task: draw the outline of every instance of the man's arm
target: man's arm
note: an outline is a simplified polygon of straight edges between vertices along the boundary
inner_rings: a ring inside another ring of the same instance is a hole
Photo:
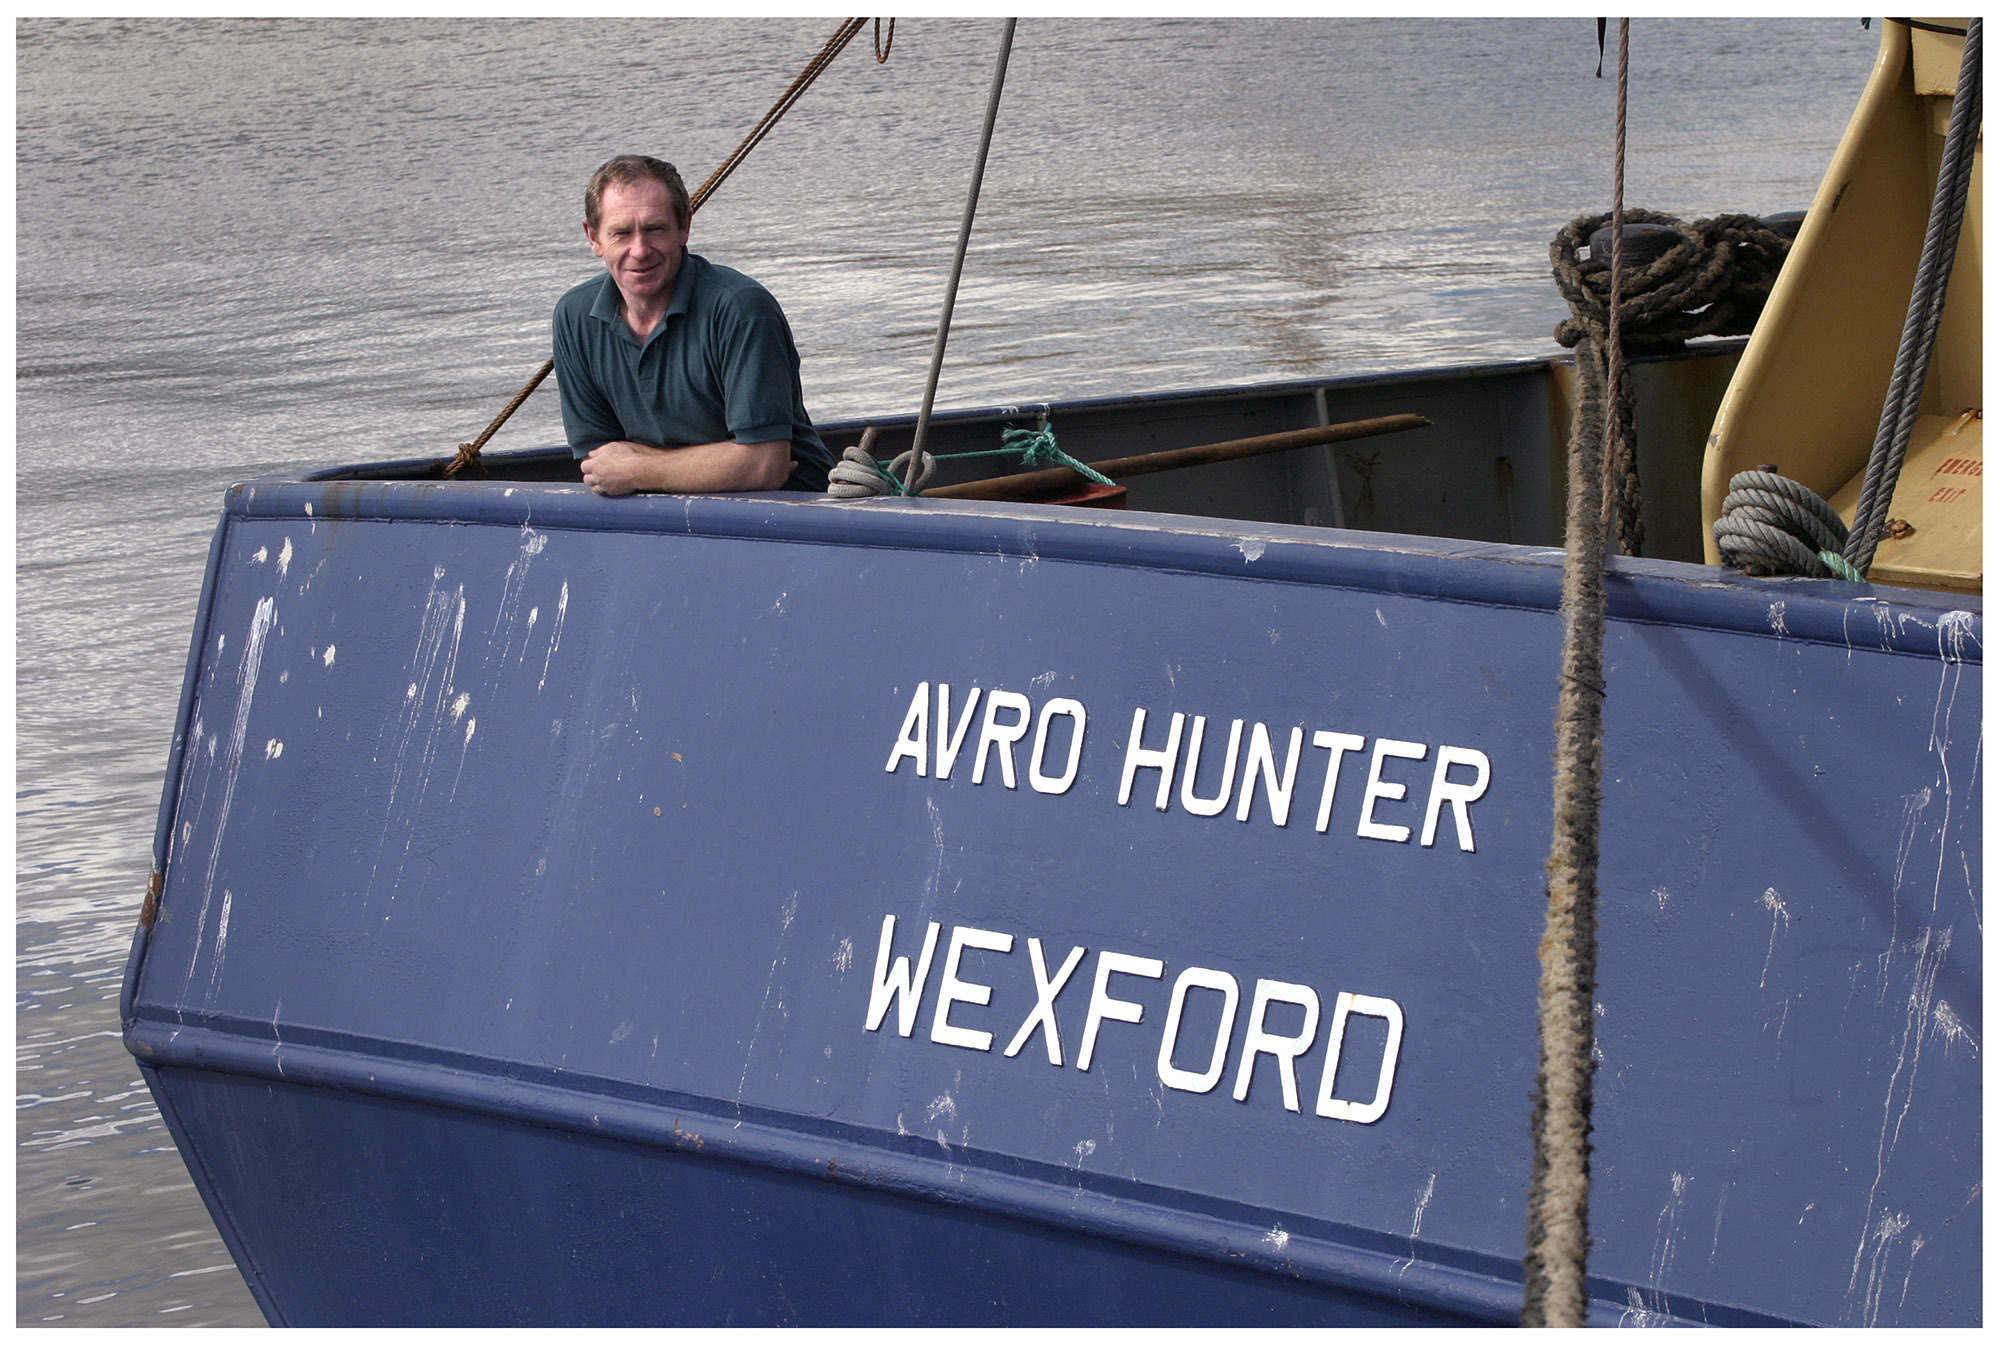
[[[581,462],[582,478],[597,494],[622,495],[640,491],[693,493],[782,489],[793,470],[790,440],[773,440],[750,444],[728,441],[664,448],[620,440],[608,442],[591,451]]]
[[[623,431],[615,411],[605,393],[591,376],[590,361],[577,329],[581,312],[587,311],[587,306],[574,289],[556,305],[552,322],[552,356],[566,441],[579,456],[591,447],[622,438]]]

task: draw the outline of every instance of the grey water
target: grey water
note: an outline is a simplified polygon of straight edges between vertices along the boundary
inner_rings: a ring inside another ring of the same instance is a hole
[[[445,454],[474,436],[546,357],[551,303],[597,267],[580,232],[582,183],[609,154],[639,150],[675,160],[693,186],[719,164],[835,28],[833,18],[662,20],[20,20],[16,44],[16,816],[17,1324],[72,1326],[258,1325],[262,1320],[121,1041],[117,994],[148,874],[156,811],[209,535],[228,483],[280,469]],[[1556,354],[1547,243],[1569,218],[1610,208],[1615,51],[1598,79],[1595,23],[1578,20],[1025,20],[1016,38],[938,404],[976,406]],[[786,307],[798,338],[808,407],[822,421],[917,409],[1000,36],[998,19],[903,20],[879,64],[864,32],[697,215],[692,249],[762,279]],[[1635,21],[1627,201],[1686,217],[1806,208],[1871,66],[1877,36],[1852,19]],[[555,396],[544,390],[493,441],[497,449],[560,441]]]

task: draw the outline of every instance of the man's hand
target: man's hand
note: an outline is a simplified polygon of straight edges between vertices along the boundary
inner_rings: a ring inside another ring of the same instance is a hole
[[[728,441],[669,448],[624,441],[607,442],[591,452],[580,462],[584,482],[600,495],[622,495],[640,491],[698,493],[781,489],[796,465],[790,457],[791,441],[780,440],[746,444]]]

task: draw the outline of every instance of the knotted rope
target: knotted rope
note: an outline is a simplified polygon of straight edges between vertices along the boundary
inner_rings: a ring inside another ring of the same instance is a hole
[[[1001,450],[945,456],[946,458],[992,456],[992,452],[1018,455],[1024,468],[1037,469],[1068,467],[1086,479],[1100,485],[1114,485],[1113,481],[1086,464],[1070,456],[1059,447],[1051,424],[1044,417],[1036,429],[1008,428],[1003,430]]]
[[[1061,449],[1050,421],[1044,415],[1034,429],[1007,427],[1002,431],[1000,448],[936,455],[914,447],[886,462],[877,461],[870,453],[878,428],[867,426],[859,445],[847,449],[829,473],[828,496],[838,499],[920,495],[933,476],[938,462],[1000,457],[1015,458],[1024,469],[1069,468],[1087,480],[1107,486],[1116,484],[1108,477]]]
[[[1652,210],[1624,209],[1613,247],[1621,250],[1627,223],[1654,224],[1676,235],[1669,247],[1645,266],[1620,276],[1617,320],[1626,350],[1643,353],[1670,350],[1694,337],[1742,334],[1754,326],[1789,249],[1789,239],[1756,216],[1731,214],[1688,223]],[[1559,232],[1549,248],[1554,277],[1573,314],[1555,329],[1555,340],[1578,351],[1579,410],[1595,443],[1606,403],[1612,403],[1614,454],[1606,469],[1604,514],[1615,526],[1618,548],[1629,556],[1642,554],[1641,494],[1636,462],[1635,407],[1628,382],[1613,398],[1607,385],[1608,334],[1614,318],[1609,305],[1610,271],[1599,257],[1584,257],[1593,235],[1613,220],[1609,213],[1575,218]]]
[[[1646,267],[1634,269],[1620,280],[1622,318],[1628,349],[1637,352],[1668,350],[1693,337],[1746,334],[1754,325],[1789,250],[1789,238],[1755,215],[1725,214],[1688,223],[1673,216],[1635,207],[1624,210],[1624,224],[1649,224],[1672,230],[1679,237]],[[1609,272],[1600,259],[1582,255],[1593,235],[1611,220],[1606,212],[1577,218],[1564,227],[1550,247],[1555,277],[1575,316],[1556,327],[1556,341],[1573,347],[1587,330],[1603,329],[1608,315]]]
[[[848,448],[829,472],[828,495],[836,499],[872,498],[887,495],[911,496],[920,494],[935,474],[936,464],[934,457],[913,448],[884,463],[875,460],[870,451],[879,434],[879,428],[871,425],[864,430],[860,444]]]
[[[708,178],[690,194],[689,209],[690,217],[713,191],[736,169],[868,21],[860,17],[845,20],[739,145]],[[460,444],[453,460],[443,468],[443,476],[451,477],[467,466],[477,465],[484,446],[555,368],[552,358],[544,363],[486,428],[473,441]],[[881,44],[878,19],[876,61],[886,62],[889,48]],[[893,45],[893,19],[889,30],[889,44]]]

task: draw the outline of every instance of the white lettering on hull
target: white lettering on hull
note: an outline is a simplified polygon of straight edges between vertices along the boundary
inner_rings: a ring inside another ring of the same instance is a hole
[[[1015,751],[1033,724],[1034,740],[1026,760],[1028,784],[1036,792],[1054,795],[1066,794],[1080,771],[1088,715],[1082,703],[1070,698],[1051,698],[1036,715],[1032,701],[1023,694],[997,689],[986,693],[984,717],[973,752],[972,784],[985,784],[990,766],[996,764],[999,782],[1008,790],[1019,788]],[[918,777],[929,777],[950,780],[979,706],[981,688],[971,687],[954,722],[950,684],[936,683],[934,744],[931,682],[921,682],[913,695],[884,770],[892,774],[907,760]],[[1068,728],[1053,735],[1065,739],[1063,764],[1059,772],[1049,770],[1053,721],[1068,719]]]
[[[1273,827],[1288,827],[1296,792],[1320,771],[1314,831],[1325,834],[1334,828],[1336,802],[1354,798],[1354,788],[1338,790],[1349,758],[1367,763],[1358,801],[1345,809],[1356,838],[1432,849],[1447,831],[1462,853],[1476,851],[1472,806],[1486,796],[1493,775],[1490,759],[1478,748],[1425,742],[1232,718],[1224,735],[1220,720],[1179,710],[1160,713],[1135,707],[1118,769],[1117,805],[1130,808],[1135,798],[1148,799],[1156,811],[1206,819],[1230,815],[1249,824],[1260,805]],[[1001,689],[968,688],[955,714],[950,683],[924,681],[913,692],[884,769],[892,775],[907,767],[918,777],[949,781],[962,758],[971,757],[970,784],[1018,790],[1023,780],[1036,793],[1058,796],[1070,793],[1083,769],[1089,716],[1081,700],[1059,696],[1037,705],[1028,695]],[[1423,769],[1398,764],[1434,762],[1424,794]],[[1307,741],[1324,759],[1304,753]]]
[[[1372,1125],[1388,1112],[1404,1033],[1404,1011],[1394,999],[1340,990],[1323,1036],[1320,994],[1312,986],[1266,977],[1255,981],[1242,1034],[1235,1033],[1242,988],[1234,975],[1194,964],[1178,971],[1171,988],[1156,1044],[1147,1045],[1149,1003],[1142,983],[1164,981],[1167,965],[1163,959],[1099,949],[1073,1068],[1088,1072],[1106,1047],[1122,1062],[1152,1049],[1157,1076],[1167,1088],[1193,1094],[1210,1094],[1224,1078],[1233,1049],[1237,1066],[1231,1096],[1238,1104],[1250,1101],[1256,1079],[1275,1076],[1283,1108],[1295,1114],[1304,1111],[1298,1079],[1305,1059],[1323,1051],[1312,1111],[1319,1118]],[[993,1011],[996,986],[986,981],[1012,970],[1014,984],[1022,981],[1012,957],[1018,939],[1011,933],[957,925],[952,930],[935,993],[929,1039],[943,1046],[990,1053],[996,1040],[993,1028],[973,1026],[971,1010],[954,1023],[954,1011],[969,1006]],[[896,916],[884,917],[864,1028],[879,1032],[895,1007],[897,1035],[911,1038],[924,1000],[942,925],[928,921],[916,957],[895,951]],[[1034,1004],[1001,1055],[1015,1058],[1035,1036],[1043,1037],[1050,1066],[1064,1065],[1062,1029],[1056,1013],[1056,1000],[1086,957],[1086,949],[1073,946],[1053,976],[1040,938],[1029,937],[1028,950]],[[1351,1059],[1347,1029],[1357,1016],[1384,1021],[1387,1036],[1378,1061]],[[1186,1035],[1192,992],[1222,997],[1214,1037]],[[1366,1100],[1335,1097],[1342,1068],[1365,1074],[1374,1065],[1373,1093]],[[1207,1059],[1199,1071],[1180,1064],[1183,1045],[1197,1057],[1205,1050]],[[987,955],[976,972],[964,966],[967,950]]]

